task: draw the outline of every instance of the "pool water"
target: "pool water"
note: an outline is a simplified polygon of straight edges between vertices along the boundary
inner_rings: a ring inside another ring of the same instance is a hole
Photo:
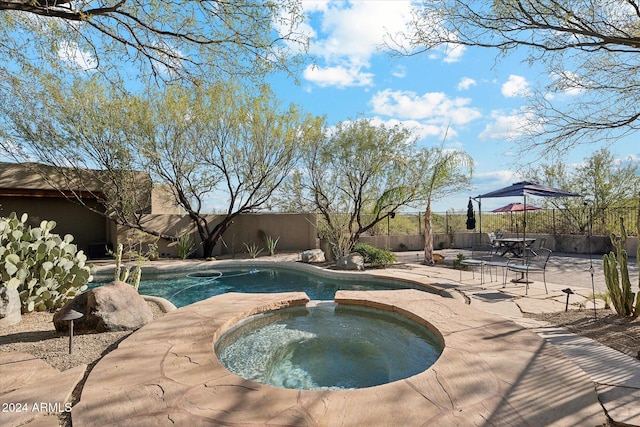
[[[295,389],[349,389],[375,386],[410,377],[427,369],[437,360],[442,351],[442,344],[427,328],[401,316],[386,312],[367,308],[322,303],[309,308],[299,307],[273,311],[244,322],[228,331],[215,343],[217,357],[227,369],[244,378],[277,387]]]
[[[337,290],[360,290],[397,289],[409,286],[389,282],[343,280],[322,277],[295,270],[267,267],[269,268],[221,269],[202,271],[188,271],[168,273],[143,273],[139,289],[140,294],[157,296],[169,300],[178,308],[217,295],[229,292],[256,293],[304,292],[313,300],[333,300]],[[95,283],[92,287],[108,283],[111,280],[103,280]]]

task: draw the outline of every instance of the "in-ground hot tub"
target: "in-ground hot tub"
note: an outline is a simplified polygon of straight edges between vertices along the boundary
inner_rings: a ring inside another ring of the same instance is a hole
[[[331,390],[298,390],[275,387],[248,380],[232,373],[223,366],[215,355],[213,345],[226,330],[251,315],[309,303],[304,293],[264,294],[226,293],[174,311],[140,329],[122,342],[93,368],[83,388],[79,403],[72,408],[73,425],[147,426],[204,425],[284,425],[295,426],[364,425],[448,426],[455,425],[552,425],[565,426],[602,424],[605,420],[592,383],[576,365],[535,334],[510,321],[482,312],[460,302],[415,290],[391,291],[338,291],[335,299],[338,304],[361,305],[394,312],[429,327],[445,345],[443,352],[431,367],[411,377],[373,387]]]
[[[305,307],[296,307],[271,311],[245,319],[224,333],[215,344],[215,352],[222,364],[232,372],[244,378],[272,386],[295,389],[345,389],[371,387],[410,377],[428,369],[442,353],[443,344],[431,330],[405,317],[386,311],[363,307],[313,301]]]

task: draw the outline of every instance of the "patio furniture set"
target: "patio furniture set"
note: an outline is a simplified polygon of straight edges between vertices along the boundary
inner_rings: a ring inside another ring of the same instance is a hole
[[[528,294],[529,282],[529,274],[536,273],[542,273],[546,293],[548,293],[546,281],[546,266],[552,251],[544,247],[545,239],[540,240],[539,244],[535,247],[536,238],[506,238],[498,237],[493,233],[488,233],[490,244],[473,245],[471,257],[460,260],[460,264],[471,268],[475,279],[475,269],[480,268],[481,284],[484,284],[485,268],[489,273],[491,282],[494,276],[491,270],[495,269],[497,278],[498,268],[502,268],[503,288],[507,285],[507,275],[509,271],[519,273],[519,277],[513,279],[512,283],[525,283],[525,294]],[[459,276],[462,282],[462,269]]]

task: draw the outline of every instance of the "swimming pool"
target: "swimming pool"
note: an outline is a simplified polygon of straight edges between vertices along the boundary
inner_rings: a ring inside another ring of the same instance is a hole
[[[362,278],[352,279],[347,278],[341,279],[327,277],[307,271],[273,266],[224,266],[203,270],[185,270],[168,272],[144,272],[139,288],[140,294],[162,297],[172,302],[177,308],[218,295],[230,292],[251,293],[271,293],[303,291],[313,300],[332,300],[337,290],[382,290],[411,288],[411,284],[377,279],[366,280]],[[112,280],[104,278],[95,283],[92,287],[108,283]]]
[[[143,273],[138,292],[143,295],[150,295],[168,299],[178,308],[218,295],[230,292],[255,293],[304,292],[313,300],[332,300],[337,290],[380,290],[413,288],[409,283],[378,279],[367,279],[363,277],[345,278],[328,277],[305,270],[270,265],[261,266],[223,265],[205,269],[184,269],[167,272],[147,271]],[[112,280],[101,276],[91,287],[107,284]]]

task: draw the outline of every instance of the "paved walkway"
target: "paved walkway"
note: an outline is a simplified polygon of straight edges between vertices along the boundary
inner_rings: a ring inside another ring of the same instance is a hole
[[[545,294],[543,284],[538,281],[531,284],[528,295],[524,296],[524,286],[509,283],[505,289],[499,281],[481,284],[478,275],[473,278],[471,272],[463,272],[461,282],[459,271],[443,268],[422,266],[418,262],[421,253],[399,253],[404,266],[400,268],[370,271],[375,275],[388,275],[438,286],[458,299],[467,301],[473,309],[510,321],[534,332],[555,349],[565,355],[563,361],[554,358],[523,370],[513,369],[514,380],[521,374],[514,403],[518,406],[515,412],[501,412],[496,405],[491,420],[497,425],[514,425],[515,416],[537,421],[529,425],[598,425],[603,419],[593,414],[581,419],[578,417],[591,413],[592,404],[586,394],[572,396],[574,388],[583,390],[581,380],[575,374],[589,380],[608,416],[617,424],[640,426],[640,361],[592,341],[522,316],[522,312],[556,312],[564,310],[567,295],[560,291],[568,286],[576,293],[569,298],[572,305],[586,300],[592,292],[590,266],[601,265],[601,261],[590,261],[585,257],[558,256],[550,266],[548,280],[549,294]],[[53,403],[63,408],[74,386],[58,387],[56,397],[52,398],[50,387],[42,387],[41,378],[32,374],[42,368],[41,363],[28,355],[13,355],[0,356],[0,403],[38,402]],[[33,406],[26,412],[0,412],[0,425],[20,425],[35,419],[31,425],[46,426],[57,426],[57,416],[34,416]],[[504,346],[501,351],[485,354],[483,363],[490,363],[495,368],[500,366],[507,371],[519,365]],[[485,325],[483,330],[492,337],[480,341],[490,343],[497,338],[512,339],[513,331]],[[54,373],[48,374],[49,384],[62,385],[61,377],[73,382],[82,376],[75,370],[65,372],[59,377]],[[537,406],[540,398],[539,390],[545,390],[541,402],[552,406],[555,413],[552,418],[540,424],[543,408]],[[173,391],[148,385],[138,397],[162,395]],[[97,401],[92,402],[83,392],[80,408],[93,410],[100,406]],[[445,418],[441,425],[466,425],[464,416]],[[535,397],[529,404],[523,404],[528,397],[523,385],[527,383]],[[120,345],[124,352],[141,348],[126,342]],[[488,408],[481,404],[476,409],[476,416],[487,415]],[[454,259],[458,251],[444,252],[446,262]],[[125,367],[131,360],[119,359],[116,371]],[[108,381],[116,380],[106,361],[104,371],[111,374]],[[594,286],[598,292],[597,279],[602,274],[594,273]],[[572,402],[576,399],[584,403],[578,410]],[[150,425],[142,418],[138,418],[138,425]],[[114,395],[106,395],[107,401],[115,402]],[[499,379],[504,373],[493,371]],[[134,380],[139,371],[131,371]],[[173,353],[177,361],[185,360]],[[633,267],[632,274],[637,274],[637,267]],[[189,334],[179,333],[181,339]],[[500,381],[511,381],[507,376]],[[323,396],[318,402],[327,402]],[[142,400],[137,405],[146,405]],[[563,401],[567,405],[556,405]],[[172,323],[171,329],[178,330]],[[501,414],[504,418],[494,418]],[[462,386],[466,380],[457,385]]]
[[[539,277],[530,277],[536,281],[530,284],[529,293],[525,296],[524,285],[518,285],[508,282],[504,289],[501,281],[490,282],[480,285],[479,275],[463,271],[461,283],[459,271],[437,268],[437,273],[445,285],[465,295],[471,306],[511,320],[534,331],[561,351],[571,360],[576,363],[595,384],[599,399],[611,419],[622,425],[640,426],[640,360],[612,349],[592,340],[571,333],[564,329],[552,326],[521,316],[525,313],[559,312],[565,309],[567,295],[561,291],[569,286],[575,294],[570,296],[570,309],[576,309],[580,303],[588,310],[594,306],[589,297],[593,294],[591,268],[593,268],[593,283],[596,293],[606,291],[602,269],[601,256],[590,257],[583,255],[553,254],[549,261],[547,279],[549,294],[544,293],[544,286]],[[451,263],[460,252],[468,256],[468,251],[458,250],[436,251],[445,256],[445,263]],[[398,253],[400,261],[413,263],[422,252]],[[430,274],[430,268],[416,263],[411,265],[416,273]],[[635,259],[630,259],[630,277],[638,277],[638,267]],[[602,302],[597,300],[599,309]]]

